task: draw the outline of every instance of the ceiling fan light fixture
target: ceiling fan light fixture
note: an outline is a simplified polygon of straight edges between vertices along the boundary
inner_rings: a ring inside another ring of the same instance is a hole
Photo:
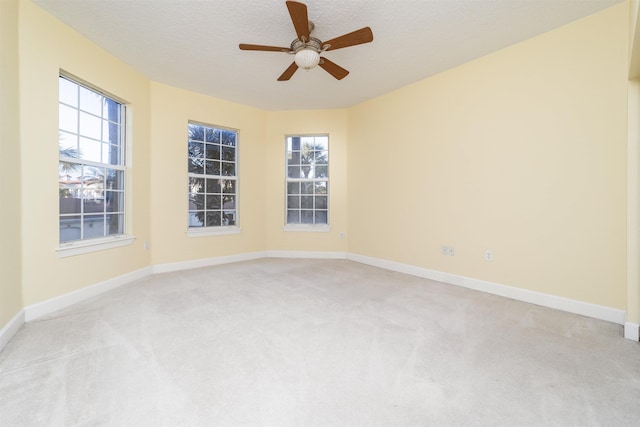
[[[301,49],[295,53],[295,62],[298,67],[306,70],[310,70],[319,64],[320,58],[320,54],[315,50],[311,48],[305,48]]]

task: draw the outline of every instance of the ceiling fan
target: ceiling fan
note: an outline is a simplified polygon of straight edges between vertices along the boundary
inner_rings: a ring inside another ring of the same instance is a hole
[[[244,50],[269,51],[282,52],[295,55],[295,60],[278,79],[278,81],[288,81],[299,68],[310,69],[318,65],[338,80],[344,79],[350,72],[326,58],[320,56],[323,52],[371,42],[374,38],[370,27],[365,27],[347,34],[329,40],[324,42],[310,35],[314,28],[314,23],[308,20],[307,6],[301,2],[293,1],[285,1],[297,35],[289,47],[281,47],[247,44],[240,44],[239,49]]]

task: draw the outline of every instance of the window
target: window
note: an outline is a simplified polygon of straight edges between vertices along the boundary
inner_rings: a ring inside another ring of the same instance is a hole
[[[237,131],[218,127],[194,123],[188,123],[188,188],[189,194],[188,221],[189,231],[237,228],[237,142],[238,136]]]
[[[61,75],[59,79],[59,242],[62,243],[115,236],[125,234],[125,194],[124,129],[125,105],[102,93]]]
[[[286,141],[287,152],[286,207],[286,225],[328,225],[328,135],[319,136],[287,136]]]

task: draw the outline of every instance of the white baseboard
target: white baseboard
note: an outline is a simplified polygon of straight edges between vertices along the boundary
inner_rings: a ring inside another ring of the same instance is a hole
[[[622,310],[538,292],[458,275],[442,272],[390,261],[354,254],[348,254],[347,259],[369,265],[433,280],[484,292],[563,311],[624,325],[625,323],[626,312]]]
[[[267,252],[263,251],[255,252],[233,255],[199,259],[181,262],[154,265],[150,268],[153,274],[165,273],[193,269],[207,267],[229,263],[253,260],[267,257]]]
[[[0,331],[0,351],[16,333],[24,322],[36,319],[129,283],[142,279],[152,274],[164,273],[264,258],[284,258],[345,259],[385,269],[493,294],[521,301],[624,325],[624,337],[636,341],[640,340],[640,324],[625,322],[626,312],[622,310],[598,305],[500,284],[381,259],[344,252],[298,251],[262,251],[256,252],[151,266],[35,304],[25,307],[10,320]]]
[[[24,309],[25,314],[24,321],[30,321],[49,314],[77,303],[99,295],[119,287],[144,278],[151,274],[151,269],[147,267],[117,277],[64,294],[42,302],[27,306]]]
[[[24,323],[25,321],[25,312],[23,308],[0,330],[0,352],[13,337]]]
[[[624,337],[631,340],[636,342],[640,341],[640,324],[637,323],[627,322],[624,325]]]
[[[274,251],[267,251],[267,256],[270,258],[292,258],[298,259],[302,258],[313,259],[347,259],[347,252],[340,252],[306,251],[280,251],[276,250]]]

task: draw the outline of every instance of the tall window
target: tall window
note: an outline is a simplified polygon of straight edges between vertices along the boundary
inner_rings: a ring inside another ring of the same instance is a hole
[[[303,224],[308,225],[328,225],[328,163],[329,159],[328,150],[328,136],[323,134],[318,136],[290,136],[286,137],[287,161],[287,189],[286,222],[289,225]]]
[[[59,76],[59,239],[60,243],[124,234],[125,214],[125,196],[124,127],[125,105],[97,91],[64,76]]]
[[[237,226],[237,131],[195,123],[188,123],[188,182],[189,200],[188,223],[190,229],[209,227],[218,227]]]

